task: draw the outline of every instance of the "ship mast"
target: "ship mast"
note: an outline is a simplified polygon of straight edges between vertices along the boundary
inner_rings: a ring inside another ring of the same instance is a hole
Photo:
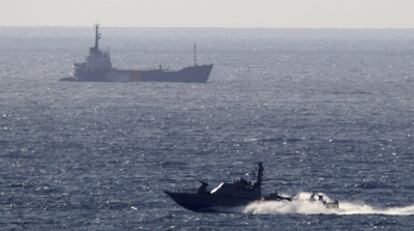
[[[194,66],[197,66],[197,46],[198,45],[194,44],[193,55],[194,62]]]
[[[255,185],[254,183],[254,187],[259,188],[260,191],[260,189],[262,184],[262,180],[264,172],[264,170],[262,162],[259,162],[258,167],[257,179]]]
[[[95,50],[98,51],[99,49],[99,39],[101,38],[101,34],[99,32],[99,24],[96,24],[95,27]]]

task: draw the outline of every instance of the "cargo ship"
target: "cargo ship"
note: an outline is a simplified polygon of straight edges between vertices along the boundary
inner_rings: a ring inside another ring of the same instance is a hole
[[[74,64],[74,70],[72,76],[59,79],[62,81],[93,82],[132,82],[137,81],[150,82],[173,82],[196,83],[207,83],[209,77],[214,64],[200,65],[197,64],[197,48],[194,44],[194,64],[176,71],[164,70],[161,65],[157,69],[143,70],[119,69],[112,66],[110,54],[111,53],[100,50],[99,45],[99,40],[101,39],[101,35],[99,31],[99,25],[95,25],[95,45],[89,49],[89,54],[84,62]]]

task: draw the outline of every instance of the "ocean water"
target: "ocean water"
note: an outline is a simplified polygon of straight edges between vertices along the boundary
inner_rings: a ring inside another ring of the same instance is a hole
[[[154,83],[81,83],[59,82],[59,78],[69,76],[74,62],[82,62],[93,42],[93,28],[0,28],[0,230],[412,230],[414,220],[414,30],[305,30],[237,29],[166,29],[102,28],[102,47],[111,51],[114,66],[125,68],[152,68],[162,64],[164,68],[177,69],[192,63],[192,44],[197,42],[199,50],[198,63],[215,63],[208,84]],[[328,210],[302,200],[291,203],[278,202],[256,203],[240,208],[229,214],[202,214],[185,210],[163,194],[163,190],[177,190],[197,187],[199,178],[209,182],[211,186],[243,176],[252,180],[251,174],[259,161],[263,161],[265,169],[265,193],[276,191],[304,199],[312,192],[320,192],[340,202],[340,210]]]

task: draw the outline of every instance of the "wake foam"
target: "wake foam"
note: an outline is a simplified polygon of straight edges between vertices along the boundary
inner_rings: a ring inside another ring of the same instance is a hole
[[[381,215],[406,216],[414,215],[414,204],[409,206],[401,207],[376,208],[363,203],[342,201],[339,202],[339,208],[326,208],[322,203],[316,202],[312,202],[309,200],[311,193],[302,192],[297,195],[293,201],[266,201],[254,202],[242,208],[237,208],[238,211],[251,214],[304,214],[308,215],[315,214],[325,214],[348,215],[376,214]],[[329,199],[325,194],[323,198]]]

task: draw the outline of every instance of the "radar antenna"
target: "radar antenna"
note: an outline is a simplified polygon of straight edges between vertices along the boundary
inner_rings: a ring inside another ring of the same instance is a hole
[[[264,168],[262,162],[259,162],[258,167],[257,180],[255,184],[254,183],[254,187],[256,187],[260,189],[262,184],[262,179],[264,172]]]

